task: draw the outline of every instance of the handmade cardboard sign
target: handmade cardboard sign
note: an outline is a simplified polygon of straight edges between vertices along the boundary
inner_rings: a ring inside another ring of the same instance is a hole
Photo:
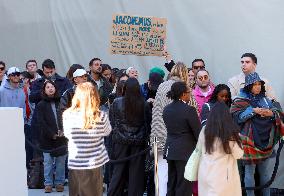
[[[142,56],[162,56],[163,50],[165,44],[166,34],[166,28],[167,20],[164,18],[151,17],[139,16],[134,16],[118,14],[113,16],[112,21],[112,26],[110,44],[110,50],[111,54],[119,54],[126,55],[130,54]]]

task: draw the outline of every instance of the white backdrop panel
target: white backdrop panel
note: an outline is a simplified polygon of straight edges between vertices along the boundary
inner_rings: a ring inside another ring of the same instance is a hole
[[[0,59],[4,61],[10,66],[19,66],[23,67],[26,60],[33,58],[37,59],[40,65],[45,58],[52,58],[56,63],[58,72],[64,75],[69,66],[74,63],[80,63],[88,67],[89,60],[94,57],[99,57],[112,66],[121,68],[134,65],[140,72],[140,80],[144,82],[150,68],[157,65],[162,66],[165,60],[160,57],[146,57],[110,55],[108,51],[112,14],[119,13],[148,16],[166,17],[168,20],[167,43],[169,51],[173,54],[174,59],[186,62],[189,66],[194,58],[203,58],[215,84],[222,83],[227,83],[228,78],[240,72],[240,56],[246,52],[252,52],[256,54],[259,62],[257,68],[259,73],[270,80],[281,102],[284,103],[284,85],[282,61],[281,57],[284,52],[284,24],[282,20],[284,16],[284,2],[280,0],[241,0],[237,1],[229,0],[200,0],[196,1],[190,0],[90,0],[47,0],[43,1],[33,0],[0,0],[0,21],[1,29],[0,44]]]

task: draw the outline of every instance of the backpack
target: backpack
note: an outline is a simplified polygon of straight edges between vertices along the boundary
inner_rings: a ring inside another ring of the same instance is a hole
[[[28,173],[28,182],[27,182],[29,190],[30,189],[43,189],[44,187],[44,171],[43,160],[41,159],[34,159],[30,161],[30,164],[31,168],[29,172]]]

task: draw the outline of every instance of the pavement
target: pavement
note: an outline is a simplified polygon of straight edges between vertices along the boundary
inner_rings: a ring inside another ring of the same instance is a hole
[[[28,192],[28,196],[69,196],[68,187],[69,186],[65,186],[64,191],[65,192],[60,192],[60,193],[55,191],[55,190],[54,188],[52,193],[44,193],[44,189],[29,189]],[[105,196],[108,194],[104,193],[103,196]]]

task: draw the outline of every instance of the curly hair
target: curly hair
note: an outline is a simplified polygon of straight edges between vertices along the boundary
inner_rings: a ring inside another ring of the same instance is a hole
[[[210,99],[209,98],[209,102],[211,102],[215,103],[217,101],[218,97],[218,93],[222,91],[222,90],[226,90],[228,93],[228,101],[226,102],[226,106],[227,104],[230,108],[232,101],[230,89],[226,84],[218,84],[215,88]]]
[[[174,67],[173,67],[171,71],[170,76],[173,77],[175,76],[179,78],[183,81],[187,83],[188,81],[188,70],[186,65],[182,62],[177,62]]]

